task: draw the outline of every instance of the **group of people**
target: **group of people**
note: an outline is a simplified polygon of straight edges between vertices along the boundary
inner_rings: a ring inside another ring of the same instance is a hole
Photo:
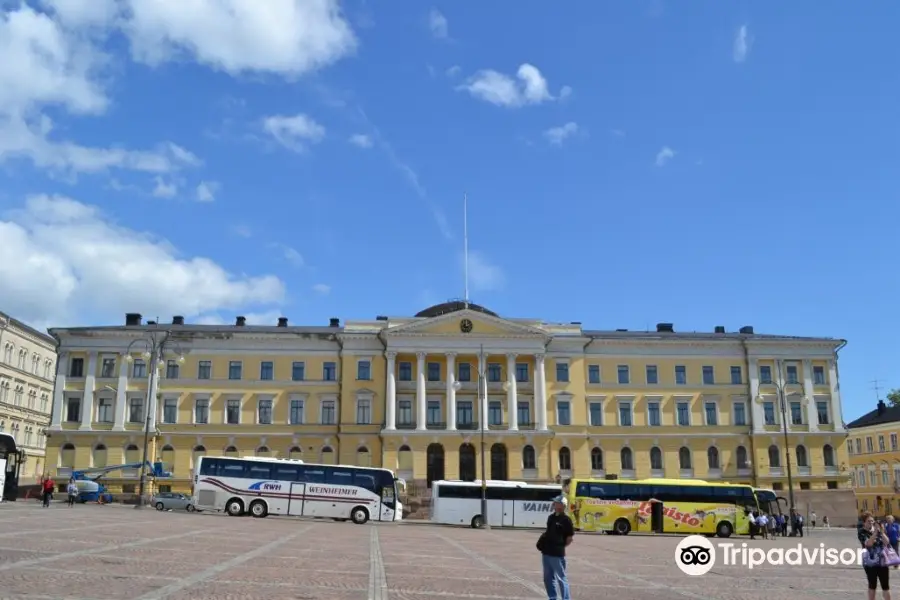
[[[900,527],[891,515],[886,516],[883,522],[878,522],[870,512],[862,512],[857,529],[858,539],[864,549],[868,550],[863,556],[863,565],[868,581],[868,600],[874,600],[877,588],[881,587],[883,600],[890,600],[889,576],[891,567],[896,569],[900,567]]]
[[[54,494],[56,483],[48,474],[41,483],[42,501],[42,507],[49,507]],[[79,495],[79,491],[75,479],[71,478],[66,486],[67,502],[68,506],[73,507]]]
[[[786,537],[804,537],[804,518],[797,510],[792,510],[789,516],[780,514],[770,515],[764,512],[754,511],[749,512],[750,524],[750,535],[751,539],[761,536],[765,539],[781,536]],[[816,512],[811,512],[810,517],[811,527],[815,528],[817,520]],[[822,523],[826,528],[830,528],[828,517],[824,516]],[[790,533],[787,531],[790,526]]]

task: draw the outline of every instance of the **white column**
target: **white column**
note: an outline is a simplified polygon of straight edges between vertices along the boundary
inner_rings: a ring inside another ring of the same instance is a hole
[[[58,357],[52,407],[50,430],[60,430],[66,401],[65,391],[66,383],[66,376],[69,364],[69,356],[67,352],[63,352]]]
[[[547,418],[546,391],[545,368],[545,358],[543,354],[535,354],[535,388],[534,386],[535,407],[537,426],[539,431],[548,431]]]
[[[815,400],[812,373],[812,366],[810,360],[803,360],[803,392],[807,402],[806,407],[807,420],[810,432],[818,432],[818,415]]]
[[[126,359],[127,355],[123,354],[119,356],[119,374],[117,388],[113,430],[116,431],[123,431],[125,427],[125,423],[127,408],[126,391],[127,393],[129,363]]]
[[[447,414],[447,422],[446,426],[447,430],[452,431],[456,430],[456,391],[454,386],[456,381],[455,376],[455,353],[450,352],[446,353],[447,373],[446,406]]]
[[[386,415],[385,429],[391,431],[396,430],[396,374],[395,361],[397,354],[396,352],[386,352],[387,362],[387,376]]]
[[[831,392],[831,407],[832,419],[834,423],[835,432],[844,432],[841,398],[836,361],[832,359],[828,361],[829,381]]]
[[[509,430],[514,431],[518,431],[517,398],[516,363],[516,355],[510,352],[507,356],[507,374],[508,392],[507,390]]]
[[[90,352],[85,377],[84,391],[81,408],[81,419],[80,430],[90,430],[92,425],[95,389],[95,377],[98,355],[96,352]]]
[[[479,381],[479,392],[478,396],[480,417],[479,429],[487,430],[489,427],[489,412],[488,408],[489,404],[488,391],[487,368],[487,354],[480,354],[478,363]]]
[[[417,377],[416,410],[417,430],[424,431],[427,429],[426,422],[426,411],[427,407],[426,400],[426,378],[425,367],[426,353],[420,351],[417,355]]]
[[[145,409],[149,412],[143,416],[150,415],[149,428],[152,433],[156,428],[158,407],[157,398],[159,382],[159,373],[162,362],[161,358],[155,361],[151,358],[149,367],[150,371],[147,400]]]
[[[760,384],[759,381],[759,369],[757,359],[749,359],[750,400],[750,409],[752,412],[752,427],[754,433],[761,433],[765,431],[764,424],[765,419],[763,405],[758,401]]]

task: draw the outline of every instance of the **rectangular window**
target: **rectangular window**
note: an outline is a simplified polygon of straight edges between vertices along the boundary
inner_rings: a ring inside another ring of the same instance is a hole
[[[292,363],[292,381],[305,381],[305,362],[296,362],[296,361]]]
[[[525,401],[519,401],[517,404],[517,418],[519,426],[527,426],[531,425],[530,408],[529,402]]]
[[[746,408],[744,402],[739,402],[734,404],[734,425],[739,426],[747,426],[746,413]]]
[[[773,402],[763,402],[764,414],[764,423],[767,425],[776,425],[775,407]]]
[[[826,383],[824,369],[824,367],[820,366],[813,366],[813,373],[814,385],[825,385]]]
[[[177,398],[167,398],[164,400],[163,421],[167,424],[175,424],[177,421]]]
[[[198,365],[198,379],[207,380],[211,379],[211,372],[212,366],[211,361],[200,361]]]
[[[80,378],[84,377],[84,358],[73,358],[70,363],[69,376],[75,378]]]
[[[648,403],[648,421],[650,426],[661,426],[661,422],[660,403],[657,401],[652,401]]]
[[[829,424],[829,406],[827,401],[818,401],[816,403],[818,420],[819,424]]]
[[[786,376],[788,384],[799,384],[798,373],[798,369],[796,365],[787,365],[786,370]]]
[[[458,381],[463,382],[471,382],[471,363],[460,363],[458,366]]]
[[[458,426],[470,426],[474,424],[473,416],[473,405],[472,401],[459,401],[457,407],[457,422]]]
[[[323,400],[321,407],[322,412],[321,419],[321,424],[326,425],[334,425],[336,422],[336,404],[334,400]]]
[[[400,381],[412,381],[412,366],[411,362],[399,362],[399,373],[398,377]]]
[[[134,423],[141,423],[143,420],[143,398],[130,398],[129,403],[129,422]]]
[[[101,378],[114,378],[115,374],[116,358],[103,358],[102,362],[101,371]]]
[[[167,360],[166,367],[166,379],[178,379],[180,374],[180,366],[177,360]]]
[[[100,398],[98,402],[98,422],[105,423],[109,423],[113,422],[113,400],[105,398]]]
[[[731,385],[743,385],[742,372],[742,368],[739,366],[733,366],[730,368],[731,376]]]
[[[589,379],[589,384],[600,384],[601,380],[600,365],[589,365],[588,371]]]
[[[323,381],[336,381],[336,362],[325,362],[323,365]]]
[[[873,453],[874,451],[873,441],[871,437],[867,437],[866,440],[867,452],[869,453]]]
[[[602,403],[598,402],[591,402],[589,406],[590,406],[590,426],[600,426],[603,424],[602,413]]]
[[[630,384],[630,373],[628,365],[618,365],[617,369],[618,381],[619,384]]]
[[[228,399],[226,406],[226,423],[229,424],[235,425],[240,423],[240,417],[241,399]]]
[[[242,380],[242,361],[229,361],[229,380]]]
[[[705,406],[706,424],[709,425],[714,426],[718,424],[717,413],[717,406],[715,402],[706,402]]]
[[[304,402],[300,399],[291,399],[290,404],[290,424],[299,425],[304,423]]]
[[[861,452],[861,440],[862,439],[858,438],[855,440],[855,444],[856,454],[860,454]]]
[[[259,424],[272,424],[273,400],[271,399],[260,399],[258,406],[258,420]]]
[[[885,443],[884,436],[879,434],[878,439],[879,452],[885,452]]]
[[[564,362],[556,362],[556,382],[569,382],[569,364]]]
[[[369,399],[359,399],[357,402],[357,424],[363,425],[367,425],[371,423],[371,403]]]
[[[895,433],[891,433],[890,436],[891,450],[894,451],[898,450],[898,435]],[[900,482],[900,479],[898,479],[898,482]]]
[[[429,400],[427,402],[426,425],[437,426],[443,426],[441,411],[441,401]]]
[[[487,370],[488,382],[500,382],[502,378],[501,371],[501,365],[497,363],[490,363]]]
[[[525,383],[529,381],[529,369],[527,363],[516,363],[516,381],[520,383]]]
[[[197,399],[195,406],[195,424],[208,424],[209,420],[209,399]]]
[[[619,402],[619,421],[621,426],[632,426],[632,406],[630,402]]]
[[[80,409],[81,399],[76,397],[68,397],[66,407],[66,422],[76,422],[80,421]]]
[[[498,426],[502,425],[502,403],[498,401],[490,401],[488,405],[488,409],[489,425]]]
[[[677,402],[677,424],[680,426],[690,426],[690,406],[688,402]]]
[[[676,385],[687,385],[686,367],[682,365],[675,366],[675,379]]]
[[[274,363],[270,361],[264,361],[260,363],[260,379],[265,381],[274,380]]]
[[[428,381],[433,382],[437,382],[441,381],[441,367],[440,363],[433,362],[429,362],[427,366],[427,375]]]
[[[566,426],[571,424],[570,403],[567,401],[557,401],[557,411],[558,425]]]
[[[397,420],[399,425],[409,426],[413,423],[412,408],[412,400],[399,400],[398,403]]]
[[[145,361],[141,359],[135,359],[132,366],[132,378],[138,379],[139,378],[147,378],[147,370]]]
[[[357,364],[357,379],[361,381],[367,381],[371,380],[371,362],[368,360],[360,360]]]
[[[703,366],[702,369],[703,385],[715,385],[715,378],[714,367],[710,366]]]
[[[652,385],[658,384],[658,369],[656,365],[646,365],[646,380],[647,384]]]
[[[772,384],[772,376],[771,367],[767,365],[763,365],[759,367],[759,382],[762,384]]]
[[[801,402],[791,402],[790,405],[791,416],[792,424],[797,425],[803,424],[802,411]]]

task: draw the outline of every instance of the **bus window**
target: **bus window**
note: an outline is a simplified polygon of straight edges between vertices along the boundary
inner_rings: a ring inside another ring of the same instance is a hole
[[[300,473],[298,479],[299,481],[303,481],[307,483],[317,483],[322,484],[326,483],[325,471],[324,468],[315,466],[299,466]]]
[[[209,458],[203,457],[201,464],[201,468],[200,475],[207,476],[217,476],[217,468],[219,463],[218,459],[214,458]]]
[[[600,499],[617,499],[621,497],[622,493],[621,489],[623,486],[617,483],[605,483],[601,484],[597,483],[592,483],[590,486],[590,497]]]
[[[228,460],[230,461],[221,461],[218,469],[217,470],[217,475],[222,477],[243,478],[244,476],[245,466],[242,461]]]
[[[275,464],[272,469],[272,479],[279,481],[298,481],[298,469],[296,466],[285,464]]]
[[[575,493],[576,497],[591,497],[591,484],[586,482],[580,482],[576,487]]]
[[[370,472],[357,471],[353,475],[353,485],[363,488],[377,494],[380,493],[380,488],[376,483],[376,478],[374,474]]]
[[[337,468],[328,468],[325,473],[326,484],[353,486],[353,473],[349,470]]]
[[[248,462],[245,463],[245,477],[252,479],[271,479],[271,465],[266,463]]]

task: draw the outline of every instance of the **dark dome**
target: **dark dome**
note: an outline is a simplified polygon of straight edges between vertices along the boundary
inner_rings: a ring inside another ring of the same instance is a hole
[[[429,318],[451,313],[467,309],[479,312],[496,317],[500,317],[496,313],[476,304],[466,302],[462,300],[454,300],[429,307],[417,313],[415,317]]]

